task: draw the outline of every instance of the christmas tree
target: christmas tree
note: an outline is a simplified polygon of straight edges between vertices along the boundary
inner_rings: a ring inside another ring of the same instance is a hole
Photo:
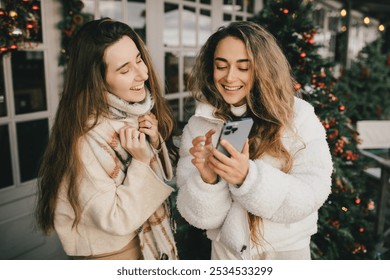
[[[264,7],[252,20],[268,29],[279,41],[291,65],[296,82],[295,86],[296,90],[304,92],[303,97],[312,104],[327,133],[327,138],[332,155],[334,166],[334,172],[332,178],[332,192],[324,205],[319,210],[318,233],[313,236],[311,244],[312,259],[374,259],[376,254],[375,249],[376,245],[374,235],[375,206],[373,198],[374,194],[367,190],[365,178],[362,171],[365,163],[358,153],[357,146],[359,140],[358,135],[352,126],[348,113],[348,109],[335,90],[337,80],[333,73],[332,64],[318,55],[319,45],[314,41],[317,30],[311,17],[315,13],[313,3],[309,1],[297,0],[270,0],[265,2]]]
[[[337,90],[349,105],[349,114],[354,124],[358,120],[369,120],[390,119],[390,55],[382,54],[383,40],[380,38],[365,46],[359,53],[356,60],[351,63],[351,68],[344,72],[337,85]]]

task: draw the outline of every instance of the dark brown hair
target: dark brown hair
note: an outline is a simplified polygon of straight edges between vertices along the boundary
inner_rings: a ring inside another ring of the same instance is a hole
[[[49,234],[54,228],[54,217],[58,192],[61,185],[66,181],[68,199],[75,213],[75,220],[73,226],[77,225],[80,219],[80,207],[78,199],[78,188],[79,172],[81,165],[78,152],[78,139],[96,125],[100,117],[108,114],[108,106],[106,98],[106,84],[105,79],[107,66],[104,60],[105,50],[125,36],[131,37],[141,54],[142,58],[148,69],[149,78],[146,82],[146,86],[151,93],[154,100],[154,105],[152,112],[157,116],[160,134],[167,143],[172,156],[177,157],[177,149],[172,142],[172,136],[175,126],[173,115],[162,94],[162,87],[155,71],[149,54],[144,43],[131,27],[126,24],[106,18],[98,20],[94,20],[87,23],[77,32],[70,45],[69,54],[69,61],[67,65],[63,90],[49,140],[39,172],[38,183],[38,199],[36,213],[38,226],[42,229],[44,233]]]

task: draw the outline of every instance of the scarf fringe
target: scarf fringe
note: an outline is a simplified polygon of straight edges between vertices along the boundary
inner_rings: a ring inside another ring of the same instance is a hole
[[[108,175],[115,181],[116,185],[122,184],[125,178],[127,169],[131,161],[131,156],[120,144],[118,132],[118,128],[128,125],[132,125],[138,129],[138,117],[147,114],[153,107],[154,103],[151,95],[148,91],[144,102],[136,103],[133,104],[125,101],[110,93],[106,93],[109,104],[109,118],[115,122],[118,127],[114,127],[110,121],[101,121],[95,128],[88,132],[86,139],[89,144],[95,153],[96,157],[101,164]],[[137,233],[140,239],[141,249],[144,259],[150,260],[167,259],[178,259],[178,254],[172,231],[172,225],[171,214],[169,210],[169,199],[167,199],[137,231]],[[151,168],[158,174],[165,173],[157,170],[158,165],[151,163]]]

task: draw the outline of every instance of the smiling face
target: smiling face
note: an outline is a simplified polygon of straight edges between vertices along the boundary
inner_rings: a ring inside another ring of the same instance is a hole
[[[127,36],[124,36],[118,41],[106,49],[104,55],[104,59],[107,66],[106,75],[107,90],[117,96],[126,101],[135,103],[143,101],[146,97],[145,82],[148,78],[148,70],[134,41]]]
[[[243,105],[246,101],[245,97],[249,94],[253,84],[252,74],[253,70],[245,44],[241,40],[231,36],[229,36],[221,40],[217,45],[214,55],[214,68],[213,77],[215,85],[222,96],[226,103],[236,106]]]

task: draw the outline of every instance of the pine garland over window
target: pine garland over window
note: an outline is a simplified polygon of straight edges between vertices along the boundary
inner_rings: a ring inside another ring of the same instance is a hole
[[[58,26],[61,31],[62,38],[61,39],[61,52],[59,62],[60,65],[65,65],[67,61],[68,57],[68,51],[67,49],[70,42],[74,35],[84,23],[89,21],[93,19],[93,16],[94,15],[82,12],[84,7],[84,3],[80,0],[61,0],[62,5],[63,17],[62,21],[60,22]]]
[[[40,22],[40,2],[33,0],[24,0],[20,1],[10,0],[4,0],[0,9],[0,58],[5,54],[23,48],[30,48],[42,41]]]

